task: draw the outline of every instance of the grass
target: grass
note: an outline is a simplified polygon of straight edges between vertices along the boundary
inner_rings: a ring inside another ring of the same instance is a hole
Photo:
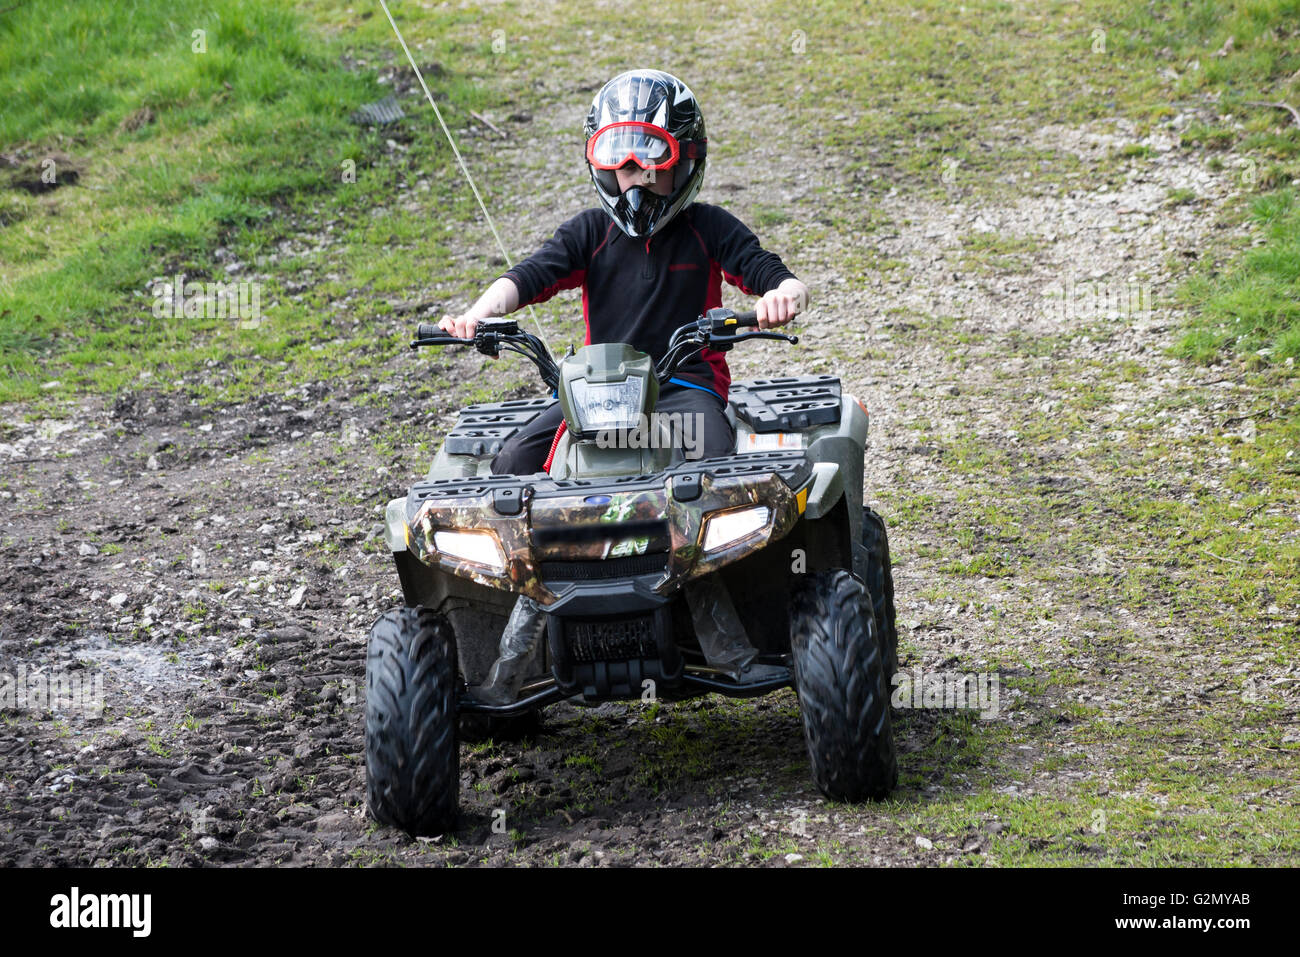
[[[379,293],[410,290],[416,269],[414,245],[424,219],[405,209],[377,218],[370,213],[451,158],[422,122],[377,133],[348,121],[354,108],[385,93],[375,68],[348,68],[343,43],[325,36],[287,2],[140,2],[131,5],[78,4],[20,5],[0,19],[0,97],[26,105],[0,116],[0,150],[37,165],[50,158],[81,173],[76,183],[35,195],[0,187],[4,228],[0,233],[0,402],[118,389],[142,383],[194,389],[201,397],[254,395],[268,367],[280,363],[295,376],[324,375],[349,350],[362,365],[375,342],[345,317],[322,315],[331,300],[362,284]],[[178,321],[155,315],[150,278],[179,274],[195,279],[259,282],[265,321],[251,330],[227,319],[190,317]],[[268,262],[301,217],[334,221],[338,261],[329,265],[333,277],[300,295],[294,282],[322,263],[299,255]],[[438,90],[465,109],[483,104],[481,86],[450,76]],[[461,201],[446,177],[434,175],[428,181],[428,198],[451,212]],[[421,266],[436,269],[442,252],[436,244],[421,244]],[[193,30],[205,30],[204,50],[195,52]],[[353,183],[342,174],[347,163],[358,172]],[[226,272],[231,260],[246,264],[241,272]],[[385,145],[392,136],[402,140],[401,151]]]
[[[1271,796],[1290,790],[1287,768],[1295,755],[1274,715],[1295,705],[1287,682],[1275,683],[1300,649],[1294,618],[1300,603],[1300,545],[1290,520],[1300,499],[1296,381],[1283,363],[1246,366],[1237,389],[1225,395],[1194,381],[1157,391],[1150,406],[1114,411],[1129,386],[1141,389],[1144,376],[1132,363],[1093,360],[1065,340],[1039,350],[1027,341],[1015,354],[1050,356],[1051,364],[1033,377],[1029,402],[1013,400],[1027,379],[993,376],[1001,410],[996,434],[917,418],[912,439],[944,465],[943,491],[913,487],[906,469],[880,494],[908,579],[927,583],[902,602],[904,669],[958,635],[994,669],[1029,668],[1038,676],[1014,707],[1042,717],[1032,726],[983,733],[983,745],[961,764],[942,738],[909,744],[902,762],[908,788],[923,794],[919,807],[900,796],[935,849],[917,855],[926,862],[1062,865],[1241,865],[1295,859],[1300,835]],[[885,810],[862,818],[884,838],[903,828],[898,813]],[[942,350],[956,339],[955,328],[928,325],[930,345]],[[1036,630],[1043,636],[1030,653],[1012,655],[1007,645]],[[997,579],[977,558],[998,558],[1011,576]],[[916,717],[898,722],[902,741],[916,740]],[[1171,435],[1170,421],[1197,422],[1193,429]],[[1007,780],[1015,781],[1021,796],[996,793]],[[1103,344],[1110,334],[1100,325],[1087,334]],[[1016,772],[1021,747],[1035,759]],[[987,363],[1004,341],[975,355]],[[983,606],[954,612],[977,594]],[[1044,396],[1051,396],[1050,414],[1039,413]],[[867,860],[849,852],[840,863]]]
[[[1276,362],[1300,358],[1300,209],[1293,187],[1253,198],[1250,204],[1250,217],[1260,227],[1266,243],[1245,253],[1224,270],[1196,275],[1181,290],[1182,299],[1195,310],[1194,328],[1179,342],[1178,354],[1200,362],[1210,362],[1229,350],[1265,356]]]
[[[1253,220],[1260,226],[1265,244],[1240,255],[1222,251],[1231,261],[1221,267],[1214,259],[1179,292],[1181,300],[1192,307],[1191,328],[1176,346],[1178,355],[1205,363],[1235,353],[1244,353],[1256,363],[1294,358],[1300,350],[1300,312],[1294,303],[1300,275],[1300,215],[1295,208],[1293,185],[1300,174],[1300,127],[1283,111],[1263,104],[1274,102],[1300,103],[1300,47],[1295,43],[1294,26],[1300,13],[1297,0],[1269,0],[1248,3],[1225,0],[1202,0],[1163,5],[1159,11],[1133,6],[1124,19],[1118,47],[1125,54],[1154,56],[1178,75],[1170,84],[1173,97],[1215,96],[1222,124],[1190,123],[1182,134],[1182,145],[1237,152],[1246,160],[1241,182]],[[1169,195],[1172,204],[1194,201],[1195,193],[1184,189]],[[1224,44],[1231,36],[1234,48],[1224,54]]]
[[[406,297],[451,263],[436,231],[429,241],[428,208],[449,224],[474,216],[442,140],[421,115],[377,134],[347,121],[352,109],[393,89],[376,82],[394,55],[388,22],[329,0],[309,4],[141,0],[130,7],[68,3],[20,6],[0,18],[0,96],[27,104],[0,117],[0,149],[33,164],[55,157],[81,172],[76,184],[34,196],[1,187],[0,402],[54,400],[82,391],[115,392],[128,387],[184,388],[207,402],[252,397],[269,371],[298,382],[324,377],[342,364],[371,368],[393,351],[373,333],[397,339],[387,300]],[[1104,0],[1082,10],[1063,2],[1046,3],[1029,26],[1011,5],[988,0],[958,16],[941,0],[879,7],[864,33],[851,6],[819,0],[782,26],[759,8],[726,24],[734,42],[716,44],[708,15],[688,5],[667,4],[662,27],[681,39],[662,64],[688,76],[710,57],[709,102],[769,113],[765,89],[787,90],[788,109],[771,117],[772,132],[820,142],[852,181],[903,177],[915,191],[948,197],[1002,188],[1060,155],[1027,147],[981,150],[990,118],[1011,112],[1020,123],[1079,122],[1124,112],[1143,122],[1169,114],[1169,102],[1214,92],[1245,115],[1245,130],[1190,126],[1187,143],[1241,149],[1258,160],[1261,190],[1295,175],[1300,134],[1287,128],[1284,112],[1246,107],[1251,98],[1294,98],[1300,59],[1282,27],[1295,10],[1294,0],[1246,4],[1200,2],[1150,9]],[[517,3],[488,13],[441,9],[395,13],[452,115],[534,101],[526,77],[591,55],[587,32],[560,30],[549,45],[517,30]],[[1225,277],[1213,276],[1189,295],[1221,316],[1259,284],[1276,294],[1243,318],[1280,358],[1297,348],[1282,262],[1294,257],[1295,216],[1278,216],[1267,246]],[[191,280],[259,282],[265,320],[255,329],[221,318],[164,319],[154,315],[154,277],[182,274]],[[968,242],[968,260],[977,270],[1008,268],[1033,249],[992,238]],[[1183,353],[1205,359],[1224,345],[1255,342],[1211,321],[1184,344]],[[332,222],[329,252],[281,254],[280,247],[298,228]],[[720,165],[743,160],[751,135],[733,123],[715,133]],[[836,228],[881,228],[865,203],[859,208],[824,208],[819,215]],[[784,236],[801,220],[780,205],[757,203],[754,225]],[[753,42],[768,50],[765,85],[749,84],[742,68]],[[617,11],[587,10],[590,33],[624,31]],[[338,304],[365,289],[369,324]],[[479,276],[451,275],[444,295],[469,292]],[[567,8],[534,11],[540,22],[562,27]],[[1148,68],[1153,57],[1174,69],[1176,80]],[[598,55],[588,69],[602,75],[615,61]],[[1232,55],[1212,56],[1229,34],[1236,39]],[[419,211],[392,201],[417,196]]]
[[[1041,248],[1042,242],[1034,237],[1009,237],[990,232],[963,236],[961,240],[965,253],[963,263],[966,267],[988,272],[1014,271],[1018,272],[1026,270],[1034,252]]]

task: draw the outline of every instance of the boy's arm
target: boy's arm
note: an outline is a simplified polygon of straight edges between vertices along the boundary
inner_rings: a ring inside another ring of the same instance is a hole
[[[533,254],[510,269],[490,286],[468,311],[457,317],[445,316],[439,326],[463,338],[471,337],[479,320],[487,317],[505,315],[523,306],[544,301],[562,289],[575,288],[583,283],[592,245],[592,213],[600,214],[600,210],[589,210],[567,221]]]
[[[760,329],[783,325],[808,306],[809,294],[807,287],[791,273],[777,254],[763,249],[754,233],[737,218],[719,207],[699,203],[697,215],[709,253],[719,264],[724,278],[747,294],[761,297],[755,308]]]

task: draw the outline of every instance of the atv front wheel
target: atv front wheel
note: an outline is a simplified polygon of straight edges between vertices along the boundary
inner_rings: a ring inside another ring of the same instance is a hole
[[[883,518],[870,507],[863,506],[862,543],[867,552],[866,585],[874,612],[876,627],[886,658],[886,686],[892,689],[892,681],[898,666],[897,632],[892,571],[887,532]]]
[[[407,607],[382,615],[371,628],[367,656],[366,749],[368,807],[379,822],[403,829],[414,836],[438,835],[453,827],[457,815],[459,780],[456,700],[457,682],[455,637],[448,620],[428,609]]]
[[[897,783],[897,767],[884,655],[865,588],[846,570],[835,570],[811,575],[794,597],[791,640],[794,675],[814,780],[825,795],[833,800],[854,801],[885,798]]]

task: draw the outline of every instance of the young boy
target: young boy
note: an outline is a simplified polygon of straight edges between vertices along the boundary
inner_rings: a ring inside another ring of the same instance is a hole
[[[784,325],[807,306],[808,290],[774,253],[763,250],[754,234],[734,216],[719,207],[693,202],[703,183],[707,154],[704,118],[694,95],[680,80],[662,71],[638,70],[617,75],[596,94],[585,124],[587,166],[601,205],[567,220],[539,250],[497,279],[465,314],[441,320],[441,329],[468,339],[480,319],[509,313],[524,305],[545,301],[561,290],[581,286],[586,343],[625,342],[659,360],[665,353],[670,333],[720,304],[722,278],[759,299],[755,309],[760,329]],[[734,453],[735,434],[724,413],[731,375],[723,352],[707,349],[682,366],[660,392],[656,412],[699,413],[704,457]],[[514,435],[492,462],[493,473],[528,474],[541,471],[562,416],[558,402]]]
[[[707,149],[704,120],[695,96],[680,80],[662,71],[636,70],[616,76],[597,93],[585,122],[587,164],[600,204],[566,221],[538,251],[505,273],[461,317],[444,316],[439,327],[461,338],[471,337],[479,320],[548,299],[562,289],[581,287],[587,343],[625,342],[659,360],[666,352],[670,333],[720,304],[722,278],[759,299],[755,309],[760,329],[784,325],[807,306],[808,290],[735,216],[715,206],[693,202],[703,183]],[[661,389],[655,412],[697,413],[703,457],[733,454],[736,435],[725,414],[730,376],[724,353],[707,348],[683,365]],[[686,595],[702,649],[709,663],[742,684],[783,676],[786,669],[760,664],[723,585],[706,577],[687,586]],[[527,659],[546,625],[544,608],[521,595],[502,634],[498,656],[485,683],[473,691],[482,700],[503,705],[516,699]],[[492,462],[493,473],[521,475],[541,472],[563,415],[557,402],[509,439]]]

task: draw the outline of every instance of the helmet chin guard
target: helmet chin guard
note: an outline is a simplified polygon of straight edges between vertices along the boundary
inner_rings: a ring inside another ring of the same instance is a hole
[[[601,205],[625,234],[632,238],[647,238],[665,227],[700,191],[706,166],[706,137],[703,116],[693,92],[674,76],[657,70],[633,70],[614,77],[596,94],[585,123],[586,162]],[[621,193],[614,165],[630,161],[653,176],[671,176],[673,187],[666,197],[638,184]]]
[[[614,208],[615,218],[624,227],[624,231],[631,237],[648,237],[653,234],[667,206],[669,197],[661,196],[642,186],[632,186],[620,196]]]

